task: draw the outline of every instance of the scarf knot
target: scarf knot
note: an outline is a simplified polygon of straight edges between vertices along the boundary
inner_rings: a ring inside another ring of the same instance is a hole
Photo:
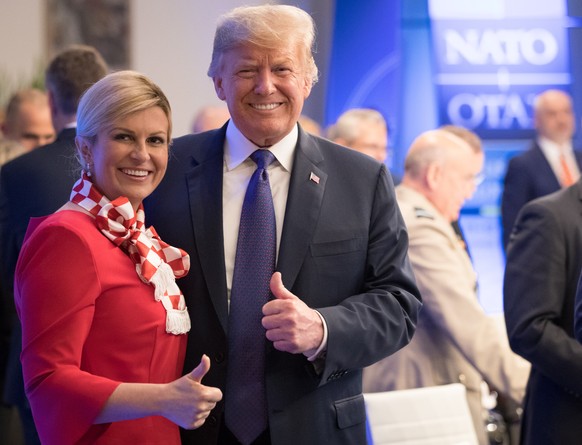
[[[114,244],[126,252],[135,265],[137,276],[145,283],[154,287],[154,299],[162,303],[166,311],[166,331],[174,335],[183,334],[190,330],[191,324],[183,296],[174,279],[185,276],[188,272],[190,265],[189,255],[183,250],[172,246],[162,241],[153,227],[145,228],[145,215],[142,203],[135,212],[127,197],[120,197],[112,201],[106,198],[92,183],[84,172],[81,178],[76,182],[71,193],[70,200],[91,213],[95,218],[96,227]]]

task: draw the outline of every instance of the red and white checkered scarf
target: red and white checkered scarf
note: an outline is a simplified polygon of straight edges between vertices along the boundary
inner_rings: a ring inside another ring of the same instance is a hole
[[[92,183],[84,171],[81,178],[74,185],[71,193],[70,200],[92,214],[95,218],[96,225],[107,238],[127,253],[135,264],[137,274],[142,281],[154,286],[155,301],[161,301],[166,311],[166,332],[176,335],[186,333],[190,330],[191,324],[183,295],[174,279],[184,276],[188,273],[190,265],[189,255],[183,250],[169,245],[161,240],[153,227],[145,228],[145,214],[141,203],[136,213],[127,197],[120,197],[112,201],[105,197]]]

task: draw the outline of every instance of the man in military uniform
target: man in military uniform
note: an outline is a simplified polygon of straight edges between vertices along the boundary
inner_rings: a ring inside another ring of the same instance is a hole
[[[488,443],[483,414],[482,391],[485,381],[506,396],[521,404],[530,365],[510,350],[506,334],[497,321],[485,313],[477,298],[477,278],[468,254],[450,223],[458,219],[461,207],[475,192],[477,178],[483,167],[484,155],[479,145],[475,147],[451,132],[440,129],[423,133],[412,143],[405,161],[405,172],[402,182],[396,189],[397,199],[409,233],[409,255],[424,304],[415,335],[409,345],[393,355],[366,369],[364,373],[364,392],[394,390],[439,385],[459,382],[464,384],[479,443],[483,445]]]

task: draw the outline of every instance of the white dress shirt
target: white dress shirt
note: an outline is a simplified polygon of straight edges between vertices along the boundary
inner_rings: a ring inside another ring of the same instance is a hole
[[[246,138],[230,120],[227,127],[224,151],[223,180],[223,228],[225,263],[228,301],[229,306],[230,301],[241,213],[245,194],[252,175],[256,168],[256,164],[249,157],[253,152],[260,148]],[[298,127],[294,126],[291,132],[280,141],[267,149],[277,158],[267,168],[273,201],[276,223],[277,240],[276,245],[276,257],[278,258],[279,250],[292,169],[294,152],[298,139]],[[328,332],[326,323],[320,313],[316,311],[322,320],[324,332],[322,343],[312,355],[308,356],[308,361],[313,361],[321,356],[326,349]]]
[[[229,303],[230,298],[236,253],[239,228],[243,202],[250,179],[257,166],[249,157],[254,151],[260,148],[243,136],[231,120],[227,128],[224,153],[223,180],[223,230],[227,288]],[[268,148],[276,158],[267,169],[272,193],[276,223],[277,243],[277,258],[280,243],[293,161],[293,155],[298,137],[297,126],[284,138],[276,144]]]

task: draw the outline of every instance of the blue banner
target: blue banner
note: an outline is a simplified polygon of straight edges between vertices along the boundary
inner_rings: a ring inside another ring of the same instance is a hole
[[[479,14],[454,7],[460,5],[459,0],[429,0],[435,64],[435,81],[437,92],[440,124],[456,124],[473,130],[486,139],[528,138],[533,136],[533,99],[539,93],[550,88],[562,89],[569,92],[571,85],[567,24],[564,1],[531,0],[527,2],[519,0],[496,0],[480,6]]]
[[[375,108],[383,114],[391,129],[395,129],[399,108],[400,58],[400,1],[372,0],[357,2],[350,0],[337,0],[336,5],[332,51],[329,73],[325,125],[333,124],[339,115],[348,109],[358,107]]]

